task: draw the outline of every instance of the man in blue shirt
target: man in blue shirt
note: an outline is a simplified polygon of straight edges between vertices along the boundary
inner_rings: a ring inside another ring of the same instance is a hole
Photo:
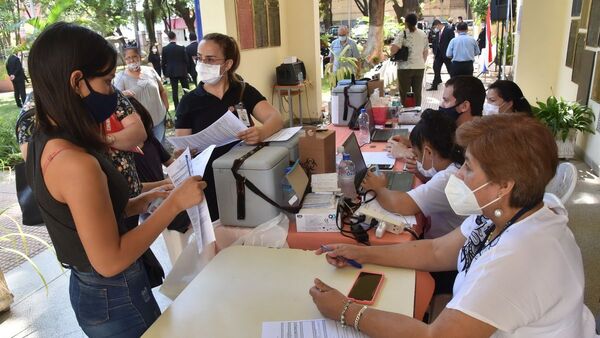
[[[343,25],[338,28],[338,38],[332,41],[330,48],[330,60],[333,60],[333,70],[334,74],[338,69],[345,67],[351,72],[358,72],[358,69],[352,69],[353,66],[347,62],[340,62],[340,57],[353,57],[358,59],[360,56],[357,46],[356,42],[348,37],[349,30],[347,26]],[[342,54],[342,53],[347,46],[349,46],[347,50]],[[348,78],[351,76],[348,74]]]
[[[458,36],[449,43],[446,56],[452,59],[451,73],[451,77],[454,77],[458,75],[472,75],[474,70],[473,65],[476,56],[480,54],[480,50],[475,39],[467,34],[468,30],[468,25],[464,22],[457,23]]]

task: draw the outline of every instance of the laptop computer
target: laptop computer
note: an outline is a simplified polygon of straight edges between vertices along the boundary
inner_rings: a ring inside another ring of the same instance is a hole
[[[355,186],[358,192],[361,190],[361,184],[369,169],[366,165],[356,137],[354,133],[351,133],[344,143],[344,152],[349,154],[350,158],[355,165]],[[390,171],[386,170],[380,172],[386,175],[387,181],[387,188],[396,191],[409,191],[413,185],[414,176],[412,173],[404,172]]]
[[[390,138],[394,136],[399,135],[406,137],[408,136],[408,129],[403,129],[385,128],[379,129],[375,127],[375,123],[371,103],[368,99],[365,108],[367,113],[369,117],[369,126],[370,136],[371,142],[387,142]]]

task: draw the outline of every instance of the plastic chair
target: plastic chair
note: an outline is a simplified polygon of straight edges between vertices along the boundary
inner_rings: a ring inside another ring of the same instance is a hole
[[[573,192],[575,188],[578,176],[577,170],[575,166],[571,163],[567,162],[561,162],[557,168],[556,174],[548,184],[545,190],[547,193],[551,193],[557,196],[561,201],[564,205],[568,201]]]

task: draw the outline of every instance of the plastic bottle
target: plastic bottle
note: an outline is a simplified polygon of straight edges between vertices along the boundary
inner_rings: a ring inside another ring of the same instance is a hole
[[[344,152],[343,159],[338,168],[338,185],[340,188],[344,197],[353,199],[356,197],[355,180],[355,167],[354,163],[350,159],[350,155]]]
[[[380,96],[379,88],[375,88],[373,92],[370,97],[370,101],[372,106],[379,106]]]
[[[359,131],[357,137],[360,146],[370,143],[370,131],[369,116],[367,113],[365,108],[362,108],[358,118]]]
[[[340,164],[340,163],[343,159],[344,148],[343,146],[339,146],[337,147],[336,156],[336,168],[338,168]]]
[[[283,193],[282,197],[282,201],[281,205],[286,206],[293,206],[297,204],[297,197],[295,202],[293,199],[295,195],[295,192],[287,179],[285,175],[287,175],[292,169],[291,165],[290,167],[285,168],[285,174],[282,178],[281,183]],[[292,203],[289,202],[292,201]]]

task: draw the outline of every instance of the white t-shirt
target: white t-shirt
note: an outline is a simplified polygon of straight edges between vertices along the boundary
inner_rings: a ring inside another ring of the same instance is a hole
[[[468,239],[458,255],[458,274],[454,283],[453,298],[447,306],[493,326],[498,329],[491,337],[532,338],[538,337],[575,338],[596,337],[594,319],[590,311],[583,303],[584,277],[581,253],[567,224],[568,220],[567,213],[560,201],[545,198],[543,207],[530,216],[512,225],[478,254],[478,244],[484,241],[485,233],[492,224],[488,219],[482,216],[469,216],[461,226],[462,233]],[[470,263],[469,269],[463,269]]]
[[[407,192],[420,209],[425,216],[429,217],[431,226],[429,230],[425,232],[424,237],[430,239],[440,237],[450,232],[461,225],[466,217],[462,216],[456,215],[449,204],[448,200],[444,191],[450,176],[458,172],[459,168],[456,164],[450,164],[447,168],[437,173],[426,183],[419,186],[414,189]]]
[[[160,94],[160,87],[161,79],[157,72],[151,67],[145,66],[141,66],[140,78],[137,78],[127,75],[126,71],[119,72],[115,77],[115,87],[122,91],[125,90],[130,90],[135,93],[135,97],[148,111],[152,118],[154,127],[159,124],[164,120],[166,113],[166,109],[163,104]]]
[[[423,58],[423,53],[428,47],[428,39],[426,33],[419,29],[417,29],[413,32],[407,29],[406,31],[406,39],[404,39],[404,31],[399,33],[394,40],[393,44],[399,47],[407,46],[409,49],[409,55],[407,61],[400,61],[396,62],[398,69],[425,69],[425,61]]]

